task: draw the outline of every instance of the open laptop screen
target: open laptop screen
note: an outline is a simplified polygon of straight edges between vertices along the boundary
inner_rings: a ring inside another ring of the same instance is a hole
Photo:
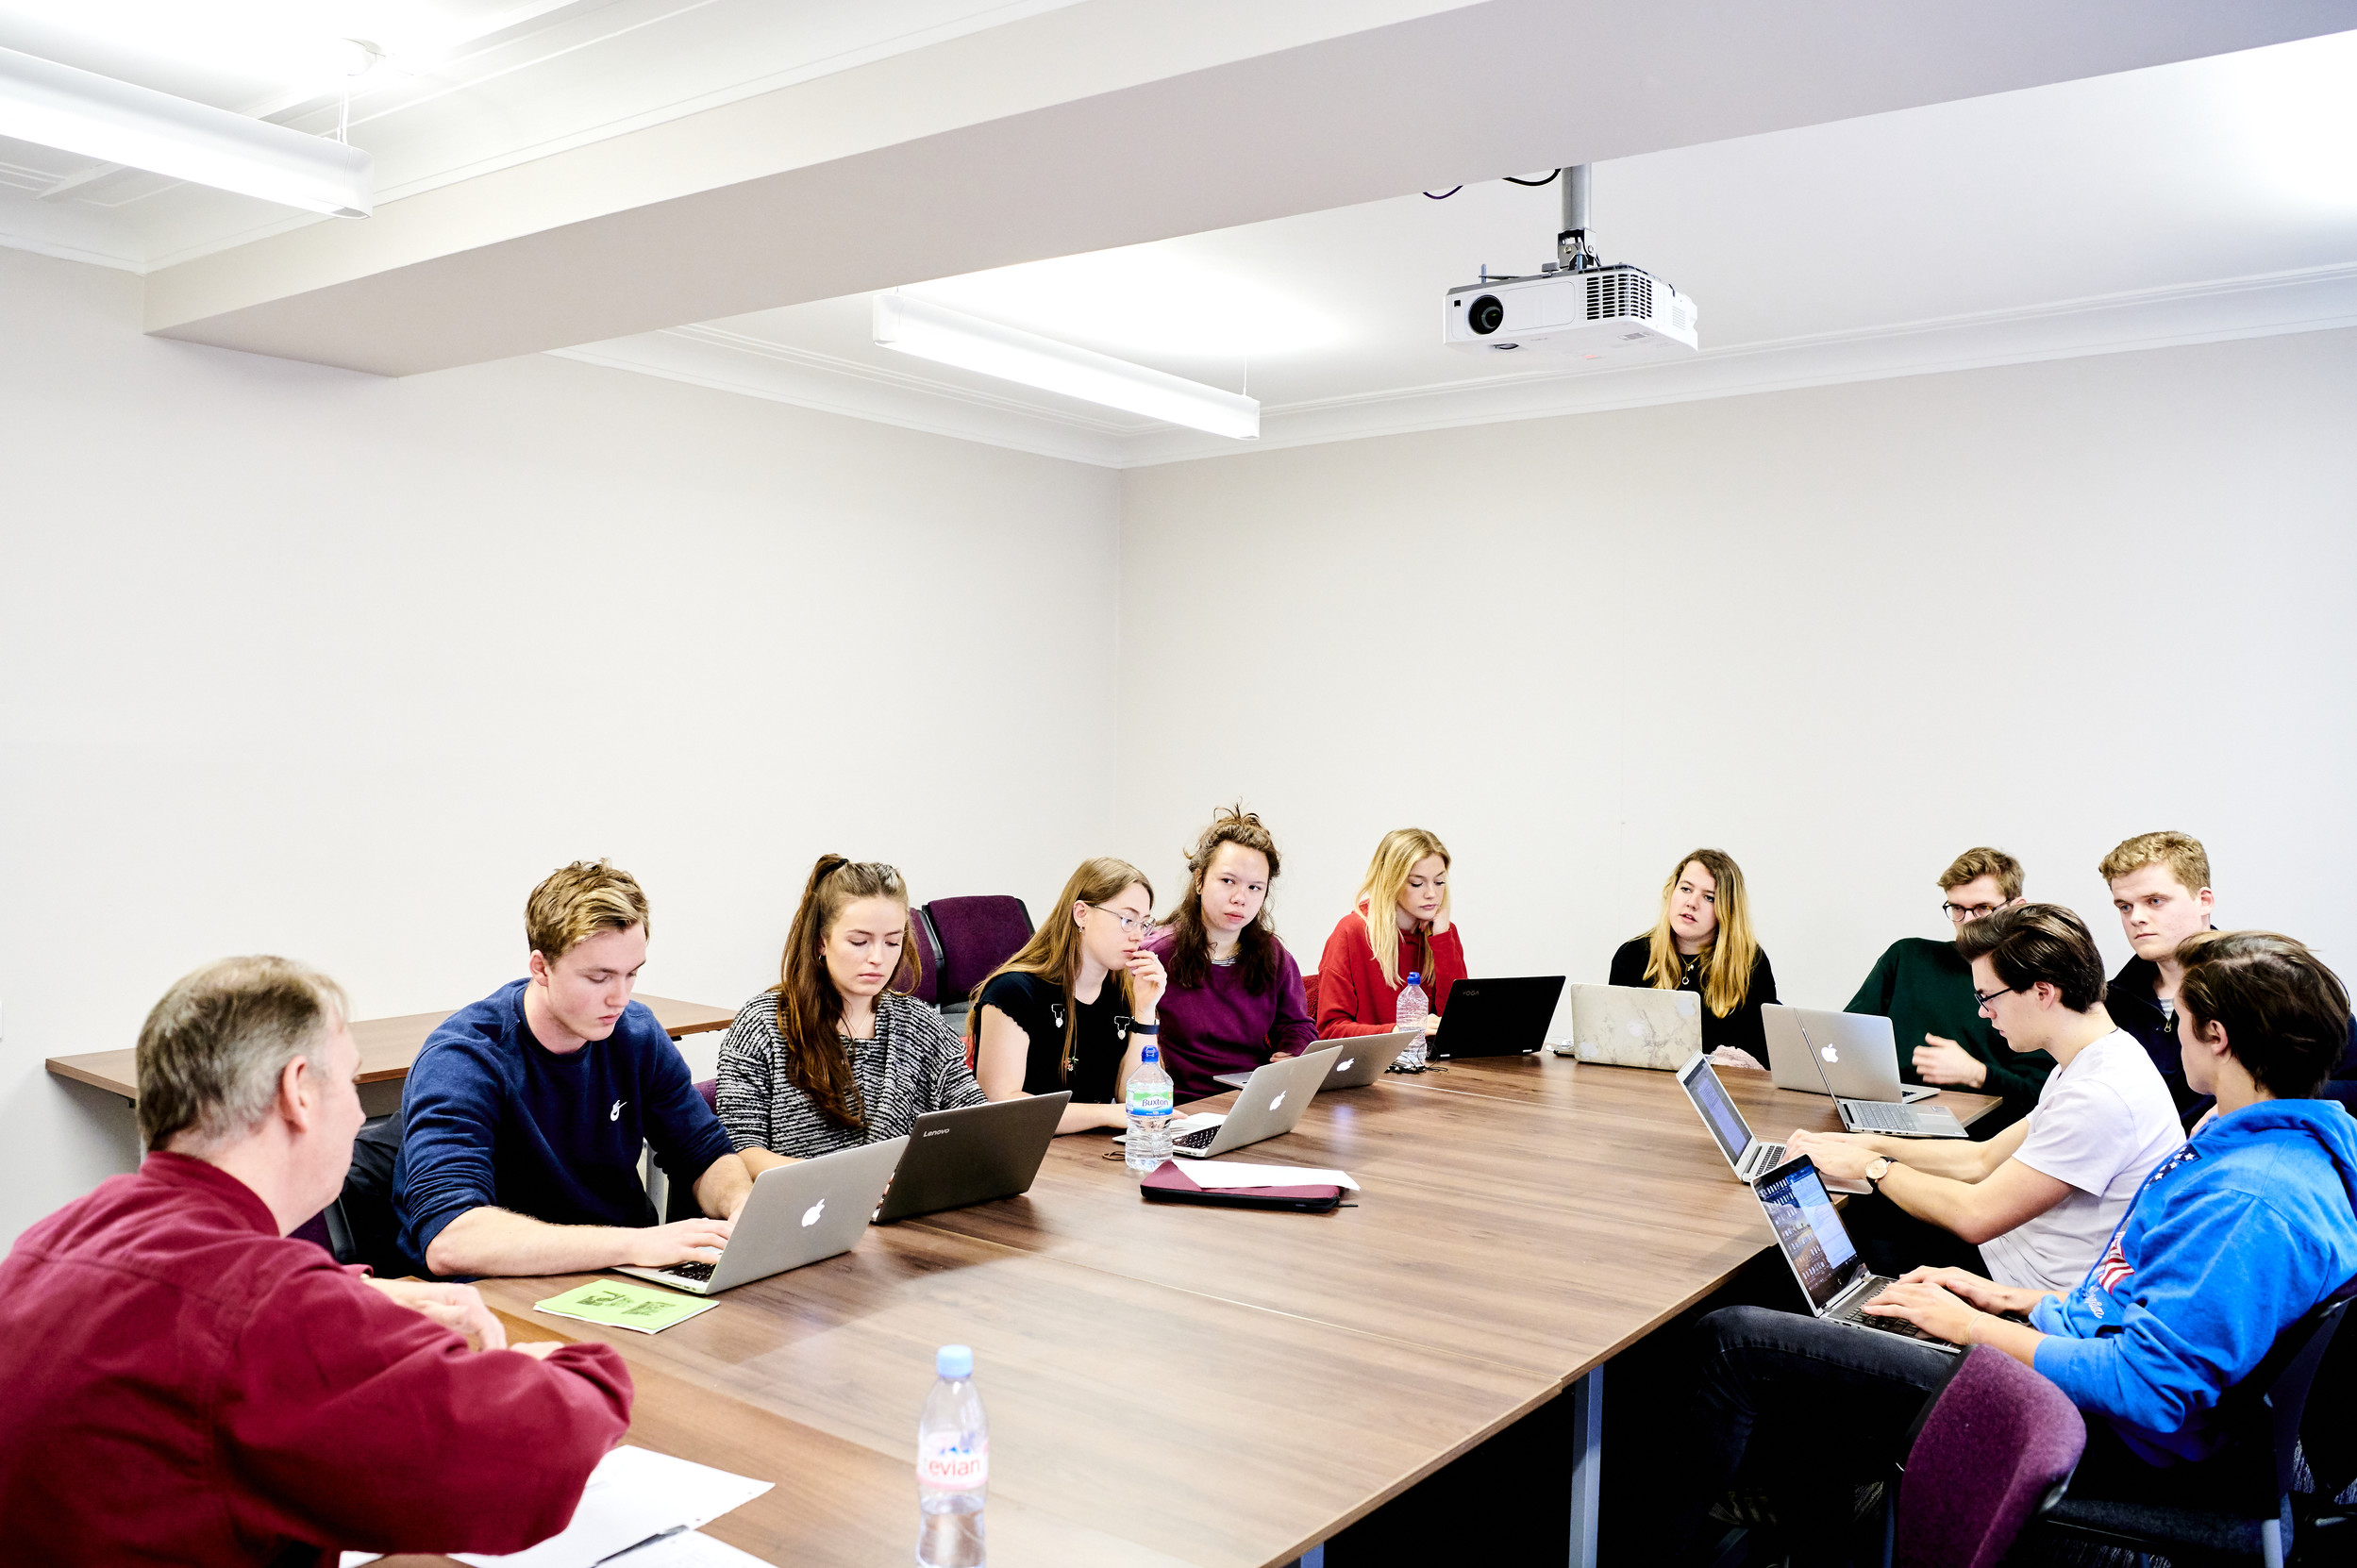
[[[1730,1162],[1739,1159],[1751,1142],[1749,1128],[1705,1059],[1682,1081],[1710,1130],[1722,1145]]]
[[[1817,1309],[1823,1309],[1851,1283],[1858,1256],[1814,1165],[1804,1159],[1786,1164],[1754,1188],[1798,1280]]]

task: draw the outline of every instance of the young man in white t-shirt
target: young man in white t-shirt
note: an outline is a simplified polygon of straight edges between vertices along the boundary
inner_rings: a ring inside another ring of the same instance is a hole
[[[2045,1050],[2057,1063],[2028,1117],[1986,1143],[1823,1133],[1797,1133],[1787,1144],[1788,1155],[1807,1155],[1830,1176],[1868,1182],[1897,1209],[1978,1248],[1984,1275],[2005,1284],[2059,1293],[2072,1289],[2101,1252],[2141,1182],[2184,1141],[2170,1093],[2140,1043],[2115,1026],[2104,1007],[2105,976],[2094,940],[2078,915],[2059,905],[2029,904],[2000,910],[1960,929],[1958,949],[1970,962],[1980,1009],[2014,1051]]]

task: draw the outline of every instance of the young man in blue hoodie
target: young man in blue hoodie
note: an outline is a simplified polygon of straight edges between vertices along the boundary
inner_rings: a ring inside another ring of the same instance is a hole
[[[2188,1086],[2217,1098],[2218,1114],[2148,1177],[2097,1262],[2067,1295],[2004,1287],[1958,1269],[1915,1270],[1867,1307],[1956,1344],[1989,1343],[2050,1377],[2085,1413],[2089,1434],[2073,1495],[2181,1498],[2204,1484],[2187,1466],[2213,1458],[2225,1439],[2215,1420],[2222,1393],[2251,1373],[2284,1329],[2357,1277],[2357,1121],[2335,1101],[2313,1098],[2348,1040],[2350,1003],[2343,984],[2299,942],[2268,932],[2208,933],[2180,948],[2179,1040]],[[1697,1547],[1705,1510],[1727,1489],[1757,1435],[1760,1460],[1785,1455],[1783,1473],[1767,1477],[1797,1561],[1845,1561],[1853,1487],[1895,1460],[1925,1396],[1953,1365],[1953,1356],[1874,1329],[1739,1307],[1706,1318],[1700,1410],[1704,1438],[1682,1526]]]

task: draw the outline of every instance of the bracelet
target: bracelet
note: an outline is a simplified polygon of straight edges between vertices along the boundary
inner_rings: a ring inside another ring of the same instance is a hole
[[[1159,1024],[1143,1024],[1132,1020],[1128,1022],[1128,1027],[1130,1032],[1146,1035],[1160,1035]]]

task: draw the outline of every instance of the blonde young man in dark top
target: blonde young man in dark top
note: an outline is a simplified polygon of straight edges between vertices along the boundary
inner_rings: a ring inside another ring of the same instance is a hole
[[[1976,1121],[1971,1129],[1975,1140],[1986,1140],[2020,1120],[2035,1104],[2055,1062],[2043,1051],[2018,1053],[2008,1048],[1979,1011],[1968,964],[1953,942],[1904,937],[1886,950],[1844,1010],[1891,1018],[1905,1081],[1960,1088],[2000,1097],[2002,1104]],[[1984,846],[1964,850],[1941,875],[1942,909],[1961,938],[1966,925],[2023,901],[2024,875],[2019,861],[2001,850]]]

